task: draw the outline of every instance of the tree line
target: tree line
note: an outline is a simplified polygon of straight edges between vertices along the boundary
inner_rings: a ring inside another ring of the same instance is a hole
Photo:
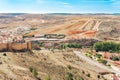
[[[94,47],[94,48],[97,52],[100,51],[114,52],[116,52],[120,53],[120,43],[110,42],[97,42],[99,43],[95,43],[93,47]]]

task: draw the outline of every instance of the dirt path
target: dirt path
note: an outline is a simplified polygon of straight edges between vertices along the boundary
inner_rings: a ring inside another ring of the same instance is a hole
[[[90,64],[94,65],[98,67],[102,70],[103,69],[107,71],[116,73],[116,74],[120,75],[120,71],[119,71],[114,67],[112,65],[112,68],[109,68],[101,64],[94,60],[92,60],[87,57],[80,52],[78,51],[74,51],[74,53],[78,56],[83,59]]]
[[[99,25],[103,22],[101,21],[97,21],[93,29],[93,30],[97,30],[98,32],[99,28]]]

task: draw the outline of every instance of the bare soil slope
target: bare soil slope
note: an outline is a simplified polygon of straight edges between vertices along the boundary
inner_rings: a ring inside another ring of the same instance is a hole
[[[6,56],[4,55],[5,53],[0,53],[0,80],[9,80],[13,79],[20,80],[36,80],[36,79],[32,73],[30,72],[29,68],[32,67],[36,69],[38,73],[38,75],[37,75],[41,80],[45,80],[45,79],[49,74],[52,80],[64,80],[66,78],[67,74],[68,73],[72,73],[74,80],[79,80],[79,78],[80,76],[84,78],[86,80],[98,80],[98,72],[102,70],[97,67],[93,65],[91,65],[78,57],[70,50],[68,51],[60,51],[58,50],[53,52],[53,51],[46,50],[42,50],[40,51],[32,51],[34,52],[33,54],[23,53],[9,53],[11,52],[6,53]],[[90,77],[86,75],[90,74]],[[102,78],[100,79],[102,80]]]

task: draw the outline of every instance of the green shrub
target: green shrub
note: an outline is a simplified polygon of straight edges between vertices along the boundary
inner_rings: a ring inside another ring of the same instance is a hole
[[[39,46],[42,47],[43,47],[43,43],[39,43]]]
[[[115,56],[111,59],[114,61],[119,61],[119,57]]]
[[[103,55],[99,54],[94,55],[98,58],[102,58],[100,57]]]
[[[38,73],[36,69],[33,69],[32,72],[33,76],[37,77]]]
[[[111,64],[106,65],[109,67],[111,67]]]
[[[102,62],[105,66],[107,63],[107,61],[106,60],[102,60]]]
[[[29,67],[29,71],[32,72],[33,68],[31,67]]]
[[[92,54],[91,53],[88,53],[85,55],[89,57],[92,58]]]
[[[74,74],[77,74],[78,72],[75,68],[73,71]]]
[[[68,48],[67,47],[67,45],[63,43],[62,45],[61,43],[61,48],[64,49]]]
[[[105,66],[107,63],[107,61],[100,58],[98,60],[99,62],[104,64]]]
[[[37,77],[38,73],[36,69],[32,67],[29,67],[29,71],[31,72],[33,76]]]
[[[73,80],[73,75],[71,73],[67,73],[66,77],[65,75],[65,80]]]

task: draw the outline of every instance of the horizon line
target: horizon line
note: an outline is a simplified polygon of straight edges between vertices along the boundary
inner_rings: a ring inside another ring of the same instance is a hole
[[[63,13],[65,12],[61,13],[58,12],[54,13],[55,12],[51,13],[53,12],[48,13],[44,12],[46,13],[40,13],[34,12],[36,13],[32,12],[34,13],[30,12],[31,13],[27,12],[0,12],[0,14],[120,14],[120,13],[116,13],[118,12],[114,13],[108,12],[109,13],[104,12],[106,13],[95,12],[97,13],[92,12],[94,13],[74,13],[69,12],[67,13],[68,12]]]

